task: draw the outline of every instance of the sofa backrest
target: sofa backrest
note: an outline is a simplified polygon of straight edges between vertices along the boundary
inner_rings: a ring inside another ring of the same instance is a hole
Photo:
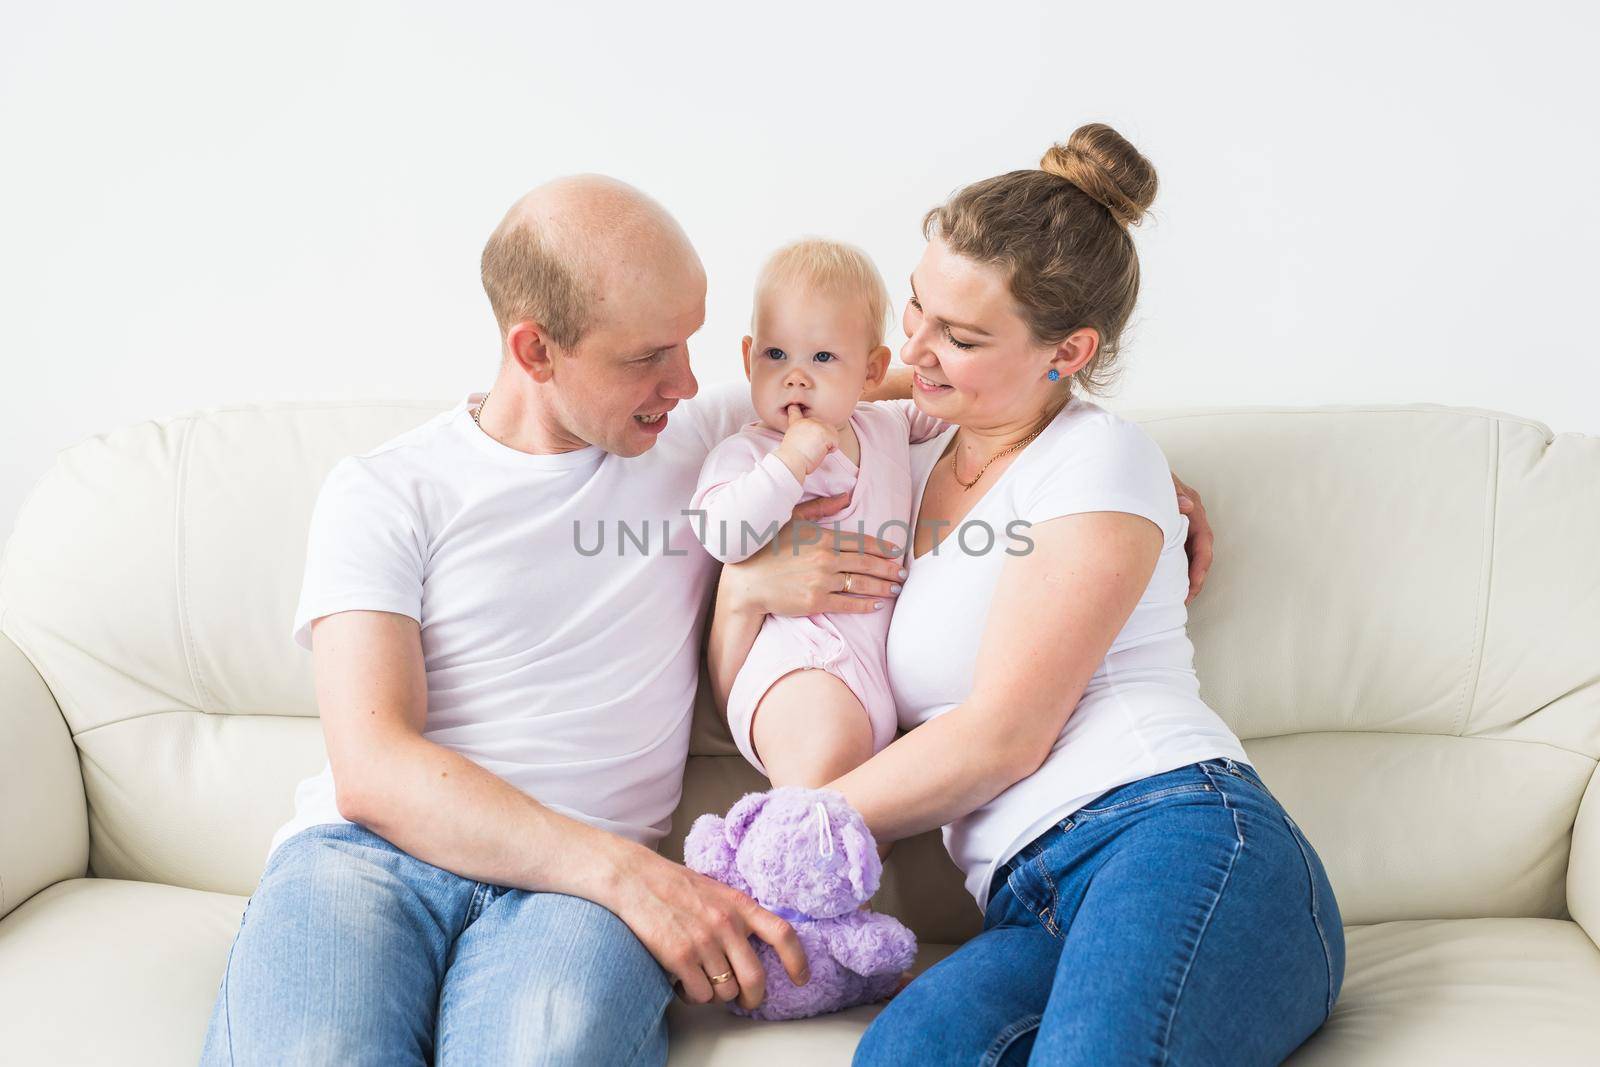
[[[1565,916],[1563,886],[1573,817],[1600,748],[1600,441],[1501,414],[1426,405],[1382,408],[1246,409],[1135,413],[1181,476],[1200,490],[1218,537],[1216,563],[1189,620],[1203,695],[1244,741],[1254,763],[1321,852],[1348,924],[1423,917]],[[293,785],[323,764],[308,656],[289,640],[312,502],[331,464],[422,422],[445,405],[379,403],[254,405],[147,422],[66,448],[26,501],[0,566],[0,629],[22,649],[52,689],[79,749],[89,809],[92,873],[244,894],[254,887],[272,831],[290,815]],[[977,930],[979,917],[933,833],[895,847],[879,903],[930,940],[957,940]],[[662,852],[677,857],[691,818],[761,786],[702,694],[683,803]]]

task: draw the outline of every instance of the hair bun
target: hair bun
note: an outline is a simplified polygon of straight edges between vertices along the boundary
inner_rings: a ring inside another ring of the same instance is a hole
[[[1154,168],[1144,156],[1110,126],[1099,123],[1083,125],[1073,132],[1066,143],[1052,145],[1040,161],[1041,169],[1069,181],[1092,199],[1104,206],[1119,225],[1125,228],[1140,222],[1154,200],[1157,189],[1157,178]]]

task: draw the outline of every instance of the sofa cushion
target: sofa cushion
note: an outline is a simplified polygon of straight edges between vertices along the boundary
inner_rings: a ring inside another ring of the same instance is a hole
[[[33,897],[0,923],[0,1063],[101,1063],[166,1065],[195,1062],[245,898],[158,885],[99,879],[77,879],[57,884]],[[1539,1063],[1549,1065],[1593,1063],[1600,1041],[1600,952],[1575,922],[1525,918],[1404,921],[1346,928],[1347,978],[1331,1019],[1287,1061],[1297,1067],[1325,1064],[1389,1065]],[[777,1066],[847,1064],[860,1033],[879,1009],[868,1007],[795,1023],[761,1023],[675,1002],[669,1010],[672,1064]],[[949,945],[929,944],[918,957],[919,970],[953,951]]]
[[[1287,1061],[1295,1067],[1360,1064],[1364,1067],[1413,1067],[1418,1064],[1487,1065],[1523,1064],[1570,1065],[1595,1063],[1600,1046],[1600,951],[1576,922],[1525,917],[1399,921],[1346,929],[1347,970],[1344,985],[1330,1020]]]
[[[129,1067],[196,1063],[231,941],[239,927],[246,898],[141,882],[80,878],[58,883],[32,897],[0,923],[0,1062],[20,1064],[117,1064]]]

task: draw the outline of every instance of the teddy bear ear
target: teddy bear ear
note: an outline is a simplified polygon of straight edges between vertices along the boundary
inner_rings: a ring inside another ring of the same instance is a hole
[[[770,793],[747,793],[729,810],[724,827],[724,833],[727,843],[735,848],[739,845],[754,820],[770,798]]]
[[[880,885],[882,865],[874,841],[852,824],[848,823],[842,827],[841,835],[846,857],[846,869],[852,888],[860,900],[867,900],[876,892]]]
[[[695,820],[684,840],[685,866],[700,873],[711,874],[728,864],[727,856],[731,854],[723,835],[723,818],[713,814],[703,814]]]

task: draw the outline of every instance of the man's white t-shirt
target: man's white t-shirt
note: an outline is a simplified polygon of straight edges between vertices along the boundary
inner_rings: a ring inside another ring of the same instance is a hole
[[[999,477],[956,528],[946,532],[937,549],[911,561],[892,619],[888,643],[889,675],[903,729],[911,729],[967,701],[973,686],[977,654],[1000,573],[1013,552],[1025,550],[1026,527],[1015,538],[1010,524],[1019,519],[1035,525],[1076,512],[1116,511],[1145,516],[1162,529],[1163,546],[1150,584],[1091,680],[1042,766],[983,806],[943,828],[943,841],[982,910],[994,872],[1039,834],[1108,789],[1209,758],[1224,756],[1249,763],[1239,739],[1201,699],[1186,624],[1188,518],[1178,511],[1168,463],[1154,441],[1138,426],[1076,396]],[[919,504],[932,468],[955,432],[954,427],[912,449],[914,500]]]
[[[481,430],[470,415],[481,393],[367,453],[341,460],[326,477],[311,519],[303,588],[293,627],[294,640],[309,650],[311,621],[344,610],[384,610],[418,619],[427,681],[427,717],[423,736],[474,761],[555,811],[650,846],[666,834],[680,797],[698,674],[701,624],[716,563],[700,546],[686,509],[709,449],[755,416],[745,383],[730,383],[679,403],[652,449],[624,459],[594,446],[556,455],[529,455],[499,443]],[[307,826],[341,822],[330,767],[296,789],[294,817],[273,838],[272,849]]]

